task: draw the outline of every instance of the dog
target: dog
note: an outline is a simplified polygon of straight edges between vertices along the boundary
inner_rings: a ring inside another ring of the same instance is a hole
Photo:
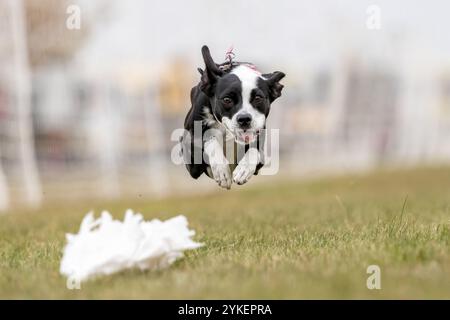
[[[203,46],[201,51],[205,65],[205,69],[198,68],[201,78],[199,83],[190,92],[191,107],[184,121],[185,134],[181,137],[181,149],[184,162],[189,173],[195,180],[204,173],[216,181],[219,186],[227,189],[231,188],[232,182],[240,185],[244,184],[264,166],[264,142],[266,123],[270,110],[271,105],[281,94],[283,86],[280,82],[286,75],[279,71],[262,75],[253,64],[242,62],[234,62],[231,57],[227,62],[220,64],[215,63],[207,46]],[[200,135],[196,131],[200,130]]]

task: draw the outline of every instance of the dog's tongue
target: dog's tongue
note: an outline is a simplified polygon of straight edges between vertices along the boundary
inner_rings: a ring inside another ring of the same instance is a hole
[[[242,137],[244,141],[246,144],[250,143],[254,140],[255,136],[255,134],[253,132],[249,131],[242,133]]]

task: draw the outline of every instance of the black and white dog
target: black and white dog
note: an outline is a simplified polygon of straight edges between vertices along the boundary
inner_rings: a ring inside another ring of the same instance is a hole
[[[206,69],[198,69],[201,75],[201,81],[191,91],[191,108],[186,117],[184,125],[186,130],[181,142],[184,161],[191,176],[196,179],[204,173],[215,180],[221,187],[230,189],[233,182],[240,185],[246,183],[264,165],[263,150],[266,121],[269,114],[271,104],[276,98],[280,97],[283,86],[278,82],[286,75],[279,71],[268,74],[260,74],[253,65],[248,63],[229,61],[222,64],[216,64],[213,60],[207,46],[202,46],[202,53]]]

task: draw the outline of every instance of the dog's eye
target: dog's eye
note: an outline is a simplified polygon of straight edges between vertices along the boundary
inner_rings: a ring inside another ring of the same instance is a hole
[[[228,107],[232,105],[233,104],[233,100],[231,99],[232,98],[226,97],[222,99],[222,101],[226,107]]]
[[[256,95],[254,98],[254,102],[257,103],[261,103],[259,102],[263,101],[263,97],[259,95]]]

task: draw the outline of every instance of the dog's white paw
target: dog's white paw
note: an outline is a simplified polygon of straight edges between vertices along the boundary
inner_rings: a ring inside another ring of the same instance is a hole
[[[233,180],[236,184],[241,185],[249,181],[249,180],[254,174],[256,170],[256,164],[241,162],[235,169],[233,172]]]
[[[231,172],[228,161],[224,156],[222,147],[216,139],[209,139],[205,144],[205,152],[208,156],[209,160],[209,164],[213,178],[217,182],[219,186],[227,189],[231,188],[232,181]]]
[[[254,175],[259,159],[259,154],[257,150],[253,148],[249,149],[233,172],[233,180],[236,184],[241,185],[249,181],[250,178]]]
[[[232,184],[231,173],[230,168],[228,162],[223,162],[225,163],[216,163],[210,164],[211,169],[214,180],[218,183],[219,186],[228,189],[230,189]]]

